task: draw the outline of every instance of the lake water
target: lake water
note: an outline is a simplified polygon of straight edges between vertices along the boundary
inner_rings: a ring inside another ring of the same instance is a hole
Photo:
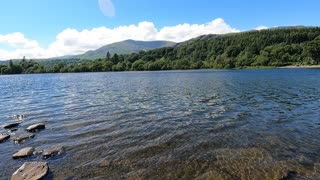
[[[24,75],[0,76],[0,125],[13,120],[12,114],[26,114],[25,121],[21,124],[20,130],[36,122],[47,122],[46,129],[37,133],[34,138],[21,144],[15,144],[10,140],[0,144],[0,179],[8,179],[17,168],[27,161],[46,161],[49,165],[51,171],[48,177],[55,179],[176,179],[282,179],[299,178],[313,179],[320,178],[320,69],[269,69],[265,70],[177,71],[149,72],[93,73]],[[43,160],[39,155],[20,160],[12,160],[11,155],[20,148],[32,146],[39,150],[57,145],[63,145],[66,151],[61,155],[51,159]]]

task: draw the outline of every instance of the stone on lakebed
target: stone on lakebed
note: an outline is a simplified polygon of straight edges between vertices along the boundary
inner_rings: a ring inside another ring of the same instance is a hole
[[[26,162],[16,171],[15,171],[11,177],[11,180],[38,180],[43,178],[48,174],[49,168],[48,164],[45,162]]]
[[[24,148],[20,150],[14,154],[13,154],[12,158],[15,159],[27,157],[33,155],[33,153],[35,150],[35,149],[31,147],[27,147],[25,148]]]
[[[0,143],[1,143],[10,138],[10,135],[6,134],[0,134]]]
[[[14,115],[12,116],[18,120],[22,120],[21,121],[25,118],[25,115]]]
[[[13,141],[16,143],[20,143],[26,140],[33,138],[35,135],[30,133],[26,133],[19,135],[13,138]]]
[[[8,129],[10,129],[18,126],[21,122],[14,122],[7,124],[3,126],[3,128]]]
[[[39,123],[32,125],[26,128],[27,131],[30,132],[36,132],[40,130],[45,129],[45,124],[43,123]]]
[[[62,153],[64,149],[63,148],[62,146],[55,146],[57,147],[53,147],[48,149],[43,150],[43,158],[49,158],[53,156],[56,156]]]

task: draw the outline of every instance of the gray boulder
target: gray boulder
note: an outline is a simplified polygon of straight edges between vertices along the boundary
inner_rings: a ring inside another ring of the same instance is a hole
[[[13,141],[16,143],[20,143],[25,141],[34,137],[36,135],[29,133],[26,133],[19,135],[13,138]]]
[[[14,122],[7,124],[3,126],[3,128],[8,129],[10,129],[18,126],[21,122]]]
[[[14,154],[13,154],[12,158],[15,159],[23,158],[33,155],[33,153],[35,150],[35,149],[31,147],[27,147],[25,148],[24,148],[20,150]]]
[[[36,132],[40,130],[45,129],[45,124],[43,123],[39,123],[32,125],[26,128],[27,131],[30,132]]]
[[[0,134],[0,143],[1,143],[10,138],[10,135],[6,134]]]
[[[43,151],[43,157],[45,158],[49,158],[53,156],[56,156],[62,153],[63,151],[63,147],[61,146],[57,146],[55,147],[54,147],[47,149]]]
[[[45,162],[26,162],[17,170],[15,171],[11,177],[11,180],[38,180],[43,178],[48,174],[49,168],[47,163]]]

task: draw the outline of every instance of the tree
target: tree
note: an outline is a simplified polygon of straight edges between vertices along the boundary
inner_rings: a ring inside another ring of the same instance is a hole
[[[139,60],[135,61],[132,65],[132,70],[136,71],[140,71],[144,70],[144,66],[145,62],[142,60]]]
[[[11,59],[9,62],[9,68],[12,68],[13,66],[13,61]]]
[[[111,59],[111,60],[114,65],[118,63],[119,62],[119,58],[116,52]]]
[[[309,56],[314,60],[316,64],[319,64],[320,62],[320,36],[318,36],[315,40],[311,41],[304,46],[306,47],[304,47],[307,54]]]
[[[109,51],[108,51],[106,55],[106,59],[107,61],[111,59],[111,55]]]
[[[26,58],[27,57],[23,56],[22,61],[22,63],[26,62]]]

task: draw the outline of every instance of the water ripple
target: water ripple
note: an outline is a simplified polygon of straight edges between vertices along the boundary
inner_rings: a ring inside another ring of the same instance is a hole
[[[23,162],[11,160],[11,154],[21,147],[32,146],[41,149],[57,145],[64,145],[68,151],[60,158],[48,160],[54,179],[68,178],[79,179],[103,179],[107,177],[113,179],[205,179],[214,177],[219,179],[284,179],[289,177],[311,179],[320,178],[320,110],[320,69],[315,69],[277,69],[265,70],[203,71],[136,72],[108,73],[54,74],[5,76],[0,76],[0,125],[13,120],[13,114],[26,114],[22,129],[35,122],[47,122],[47,129],[38,133],[35,138],[20,145],[16,145],[9,141],[0,145],[0,177],[9,177]]]

